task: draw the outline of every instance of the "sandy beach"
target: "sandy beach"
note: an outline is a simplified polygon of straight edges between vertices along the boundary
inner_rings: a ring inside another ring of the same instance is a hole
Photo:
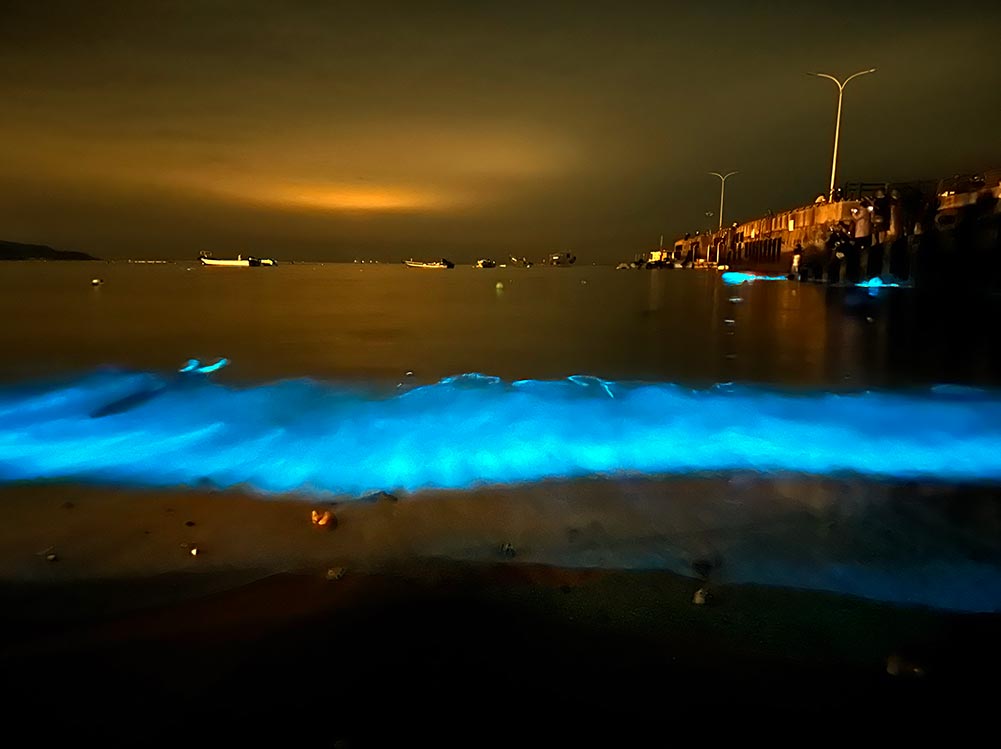
[[[751,563],[746,551],[725,545],[728,501],[711,502],[719,480],[678,482],[585,482],[435,493],[325,505],[290,497],[264,499],[236,491],[136,491],[61,484],[8,486],[0,490],[0,571],[4,637],[0,655],[5,691],[16,716],[59,714],[58,727],[79,734],[121,740],[156,726],[156,736],[184,735],[194,727],[246,736],[265,729],[354,746],[397,744],[400,736],[460,744],[470,723],[485,744],[498,740],[490,726],[504,726],[527,744],[547,731],[590,739],[609,733],[622,737],[660,723],[666,711],[693,722],[723,714],[764,721],[776,709],[800,716],[903,719],[929,704],[944,718],[953,706],[979,700],[977,682],[1001,664],[1001,648],[993,641],[999,617],[902,606],[842,595],[728,581]],[[754,517],[801,521],[823,513],[823,486],[791,512],[778,510],[779,484],[747,488],[759,498]],[[662,553],[657,567],[644,569],[637,547],[641,529]],[[333,512],[336,528],[317,527],[310,519],[312,510]],[[703,532],[667,535],[698,517]],[[655,501],[659,491],[680,498],[671,505]],[[709,592],[705,606],[692,602],[699,589]]]

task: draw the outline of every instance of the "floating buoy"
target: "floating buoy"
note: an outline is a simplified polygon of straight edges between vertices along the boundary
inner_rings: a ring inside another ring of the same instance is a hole
[[[94,286],[98,286],[103,284],[103,280],[99,278],[93,278],[91,282],[93,287]]]
[[[495,286],[496,290],[500,291],[504,291],[504,286],[503,282],[498,281]]]
[[[199,554],[199,550],[197,546],[192,546],[189,552],[191,556],[195,557]]]

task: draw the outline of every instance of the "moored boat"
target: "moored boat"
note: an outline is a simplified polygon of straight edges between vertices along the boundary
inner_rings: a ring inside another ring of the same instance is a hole
[[[214,259],[209,252],[202,252],[200,255],[200,261],[203,266],[226,267],[250,267],[273,266],[277,264],[275,260],[271,258],[260,258],[249,256],[243,259],[241,254],[235,259]]]
[[[563,253],[553,253],[548,256],[545,261],[545,264],[553,266],[568,266],[573,265],[576,261],[576,256],[569,252],[565,252]]]
[[[444,258],[437,261],[426,262],[422,261],[416,261],[412,259],[404,260],[403,263],[408,267],[414,268],[435,269],[449,269],[454,268],[454,263]]]

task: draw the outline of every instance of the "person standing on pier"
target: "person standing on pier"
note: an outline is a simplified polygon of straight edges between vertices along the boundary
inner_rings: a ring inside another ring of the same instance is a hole
[[[884,190],[880,189],[877,193],[873,203],[872,222],[872,232],[875,236],[875,244],[882,244],[887,240],[890,227],[890,200],[887,196]]]
[[[847,260],[845,277],[841,280],[846,280],[850,282],[855,282],[859,280],[863,270],[867,270],[868,258],[868,252],[872,245],[872,216],[873,206],[865,199],[858,209],[852,211],[855,217],[854,242],[851,247],[851,255]]]
[[[803,249],[801,242],[797,242],[793,251],[792,256],[791,274],[798,277]]]

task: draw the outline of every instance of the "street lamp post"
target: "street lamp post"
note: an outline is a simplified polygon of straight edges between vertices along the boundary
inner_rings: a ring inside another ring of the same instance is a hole
[[[718,177],[721,181],[720,205],[719,212],[719,229],[722,230],[723,220],[724,201],[725,189],[725,183],[727,178],[740,172],[733,171],[735,172],[730,172],[725,175],[715,172],[709,172],[709,174]]]
[[[824,73],[808,73],[811,75],[828,79],[834,82],[838,87],[839,91],[835,133],[829,193],[829,200],[833,201],[835,188],[838,153],[840,128],[844,87],[854,78],[867,74],[876,72],[875,68],[854,73],[842,82],[834,76]]]

